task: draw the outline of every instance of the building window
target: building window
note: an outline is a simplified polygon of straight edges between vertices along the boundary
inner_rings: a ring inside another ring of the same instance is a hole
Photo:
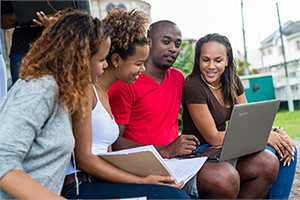
[[[127,10],[125,5],[121,3],[117,6],[122,10],[122,9],[126,11]]]
[[[127,10],[125,5],[121,3],[117,5],[116,5],[113,3],[109,3],[106,7],[106,11],[108,12],[112,9],[116,7],[120,8],[122,10]]]
[[[282,55],[282,47],[281,45],[278,49],[278,54],[279,56]]]
[[[115,7],[116,7],[113,3],[109,3],[106,7],[106,11],[108,12]]]
[[[272,54],[272,49],[268,49],[268,55]]]
[[[296,50],[300,50],[300,40],[297,40],[296,43]]]

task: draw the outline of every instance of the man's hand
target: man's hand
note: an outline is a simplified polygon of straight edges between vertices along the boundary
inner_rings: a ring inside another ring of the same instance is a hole
[[[173,157],[185,155],[190,154],[195,150],[196,150],[196,145],[200,145],[200,143],[198,139],[193,135],[180,135],[180,136],[173,141],[173,142],[168,145],[166,145],[156,146],[157,150],[158,150],[162,157],[167,158],[173,158]]]

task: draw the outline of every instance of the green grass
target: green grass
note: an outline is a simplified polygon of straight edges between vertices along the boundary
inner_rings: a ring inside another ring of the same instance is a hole
[[[291,113],[288,111],[282,111],[278,112],[275,118],[274,123],[273,125],[277,127],[279,126],[284,127],[285,130],[291,138],[300,138],[300,110],[296,110],[295,112]]]

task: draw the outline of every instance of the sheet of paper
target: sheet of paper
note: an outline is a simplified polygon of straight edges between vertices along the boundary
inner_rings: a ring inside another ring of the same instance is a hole
[[[197,157],[197,158],[177,159],[178,158],[168,159],[164,159],[166,164],[171,171],[172,171],[176,178],[178,182],[182,181],[183,180],[185,185],[198,171],[199,171],[207,159],[207,157]]]

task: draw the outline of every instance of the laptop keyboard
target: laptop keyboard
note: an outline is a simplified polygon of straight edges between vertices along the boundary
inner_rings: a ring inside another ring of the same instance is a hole
[[[213,147],[206,149],[200,151],[194,152],[191,154],[187,155],[179,156],[179,158],[187,158],[204,157],[204,156],[208,157],[208,160],[213,160],[217,161],[219,160],[219,156],[221,151],[221,147],[223,146],[216,146],[218,147]]]
[[[209,160],[218,160],[220,154],[221,148],[209,148],[211,149],[207,149],[200,151],[192,153],[196,155],[196,157],[201,157],[205,156],[208,157]]]

